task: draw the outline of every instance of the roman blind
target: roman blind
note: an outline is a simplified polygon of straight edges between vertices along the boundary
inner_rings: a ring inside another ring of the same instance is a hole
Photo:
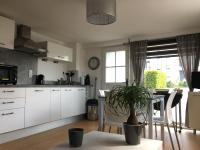
[[[176,57],[178,57],[178,53],[177,46],[176,38],[174,37],[172,38],[160,39],[152,40],[148,41],[147,46],[147,59],[158,58]]]

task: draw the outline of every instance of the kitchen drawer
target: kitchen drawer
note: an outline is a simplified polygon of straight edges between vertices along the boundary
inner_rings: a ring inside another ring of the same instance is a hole
[[[11,98],[7,99],[0,99],[0,110],[11,109],[17,108],[21,108],[25,106],[25,98]]]
[[[25,88],[0,88],[0,98],[25,98]]]
[[[24,108],[19,108],[21,109],[15,109],[0,111],[0,134],[3,133],[4,133],[24,128]]]

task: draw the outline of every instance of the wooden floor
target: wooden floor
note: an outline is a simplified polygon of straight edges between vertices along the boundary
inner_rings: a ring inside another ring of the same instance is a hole
[[[68,135],[67,130],[70,128],[75,127],[79,127],[84,128],[85,133],[86,133],[93,130],[97,130],[97,122],[89,121],[81,121],[76,123],[75,123],[62,127],[51,130],[24,138],[11,142],[3,144],[0,145],[0,150],[47,150],[55,146],[66,142],[68,138]],[[182,150],[200,150],[200,132],[198,132],[195,136],[191,130],[183,130],[180,134],[178,133],[181,145]],[[172,149],[170,143],[168,133],[166,129],[165,131],[165,139],[164,150],[170,150]],[[116,128],[112,128],[111,132],[116,132]],[[108,127],[106,127],[106,131],[108,131]],[[175,139],[174,137],[174,141],[176,142]]]

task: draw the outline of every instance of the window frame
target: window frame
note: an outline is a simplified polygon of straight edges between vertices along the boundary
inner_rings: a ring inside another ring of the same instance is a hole
[[[117,49],[112,49],[112,48],[109,50],[105,51],[104,60],[104,64],[105,62],[104,67],[104,73],[105,71],[104,75],[105,81],[104,79],[106,85],[107,84],[119,84],[124,83],[126,82],[127,74],[127,66],[128,68],[127,61],[127,57],[128,59],[127,54],[127,50],[123,48],[119,49],[115,50]],[[125,78],[124,82],[116,82],[116,68],[121,68],[119,67],[124,67],[125,69]],[[117,66],[116,64],[117,58],[116,60],[116,55],[118,51],[124,51],[125,53],[125,65],[123,66]],[[106,72],[107,68],[115,68],[115,82],[106,82]],[[110,52],[115,52],[115,65],[113,66],[106,66],[106,59],[107,55],[106,54]]]

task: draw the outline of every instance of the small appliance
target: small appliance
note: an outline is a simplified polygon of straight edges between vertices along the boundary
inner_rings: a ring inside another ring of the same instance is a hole
[[[90,77],[88,73],[85,77],[85,85],[90,85]]]
[[[73,83],[73,79],[72,79],[75,74],[75,72],[74,71],[70,71],[64,74],[66,74],[66,80],[67,84],[72,85]]]
[[[6,84],[4,85],[11,84],[12,84],[16,85],[17,83],[17,66],[8,65],[2,64],[0,64],[0,84]]]
[[[44,81],[45,77],[43,74],[40,74],[36,76],[36,83],[37,85],[41,85],[45,84],[45,79]]]
[[[200,72],[192,72],[192,78],[191,76],[192,82],[192,88],[195,88],[200,89]]]

